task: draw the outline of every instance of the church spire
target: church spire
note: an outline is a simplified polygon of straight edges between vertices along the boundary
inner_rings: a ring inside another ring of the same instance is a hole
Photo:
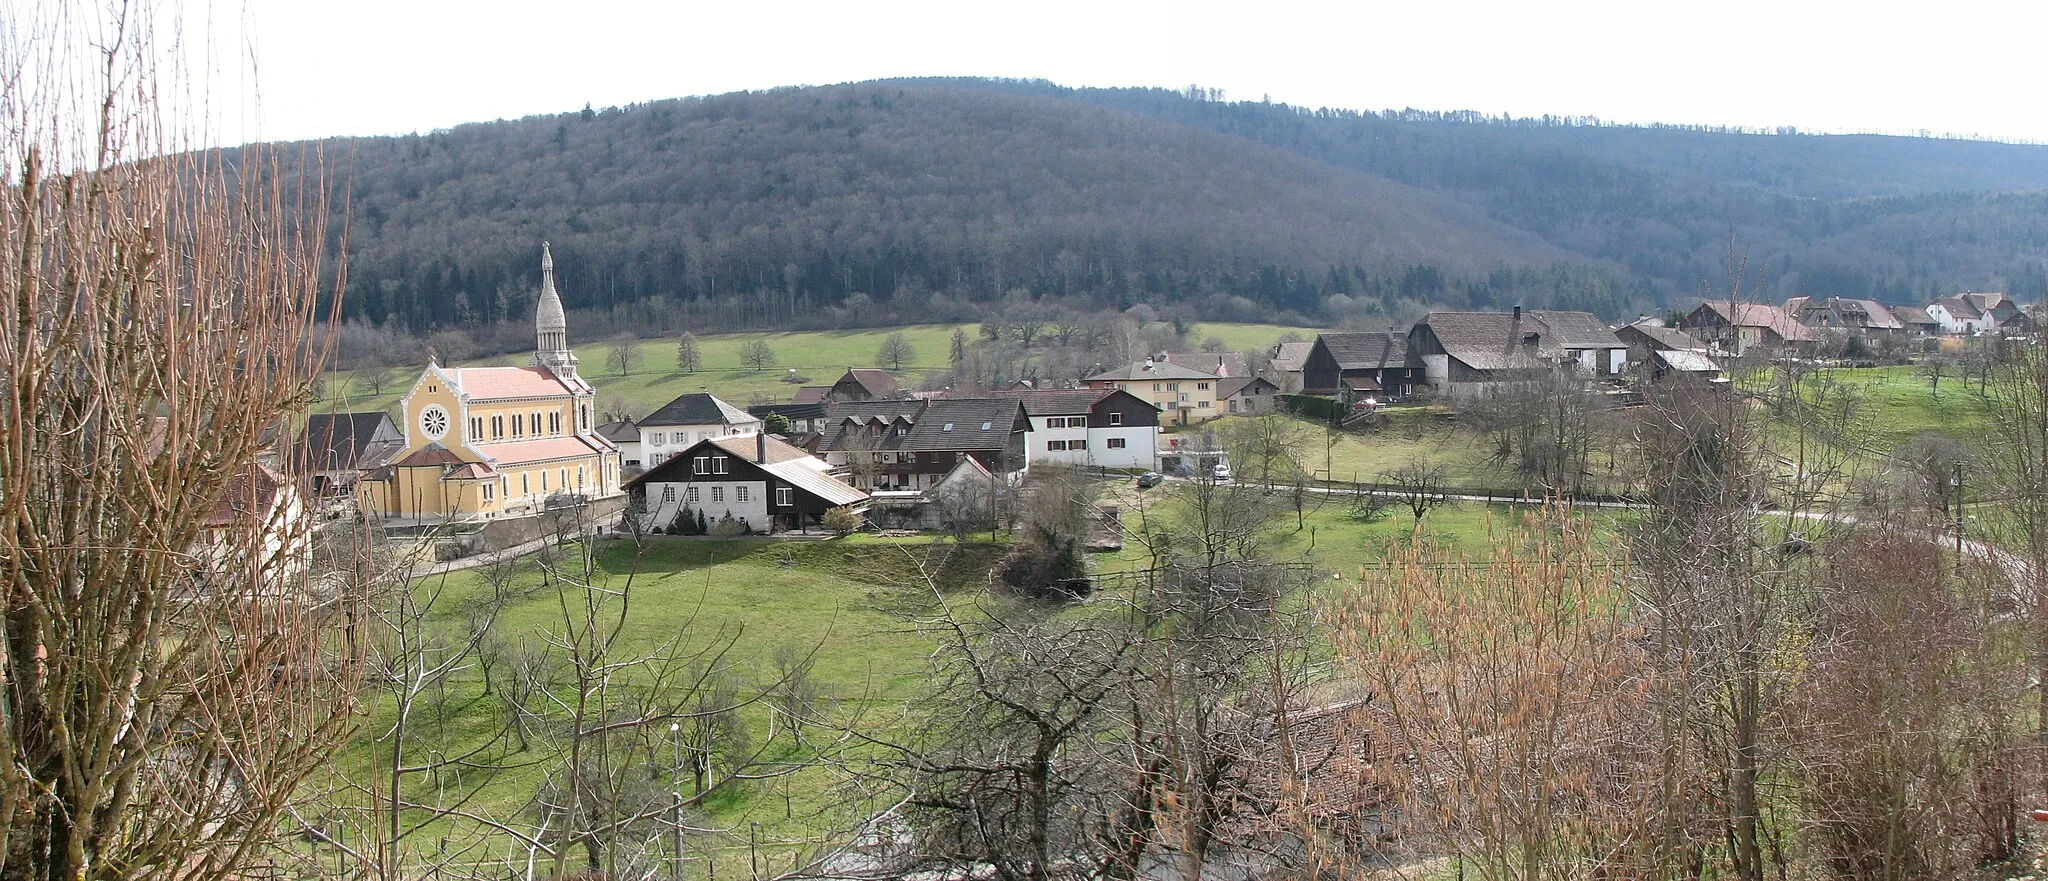
[[[543,242],[542,265],[542,284],[536,311],[537,348],[533,358],[535,365],[547,367],[561,375],[574,377],[576,360],[567,343],[565,311],[555,285],[553,262],[548,242]]]

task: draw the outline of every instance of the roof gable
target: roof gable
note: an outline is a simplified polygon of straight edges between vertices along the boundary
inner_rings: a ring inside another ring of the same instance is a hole
[[[683,425],[721,425],[732,426],[756,423],[759,419],[711,394],[699,392],[681,395],[638,422],[641,427]]]
[[[1378,369],[1404,366],[1406,359],[1407,336],[1390,331],[1376,332],[1321,333],[1309,346],[1320,346],[1328,352],[1341,370]]]

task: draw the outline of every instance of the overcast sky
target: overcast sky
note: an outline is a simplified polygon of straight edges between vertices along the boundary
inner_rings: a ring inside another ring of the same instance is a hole
[[[2048,30],[2048,4],[2033,0],[1898,3],[1731,0],[1683,3],[1654,0],[1409,0],[1348,3],[1074,2],[517,2],[213,0],[213,30],[254,51],[260,108],[216,124],[224,141],[426,131],[469,122],[681,96],[901,76],[963,75],[1046,78],[1066,85],[1178,87],[1193,83],[1224,89],[1228,98],[1365,109],[1469,109],[1518,115],[1594,115],[1610,120],[1798,127],[1802,130],[1959,133],[2048,141],[2039,42]]]

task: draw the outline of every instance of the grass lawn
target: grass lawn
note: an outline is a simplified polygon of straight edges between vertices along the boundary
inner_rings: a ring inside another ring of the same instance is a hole
[[[681,394],[707,391],[739,406],[789,401],[800,384],[829,385],[851,366],[873,366],[882,341],[892,333],[902,333],[916,355],[897,375],[900,382],[912,389],[948,369],[951,335],[959,327],[974,339],[979,325],[965,324],[786,333],[715,334],[699,337],[702,368],[686,374],[675,367],[675,339],[645,340],[636,343],[637,364],[623,376],[607,364],[612,343],[604,341],[576,341],[581,373],[598,389],[600,409],[620,408],[638,417],[656,409]],[[328,376],[329,397],[315,408],[358,411],[392,407],[417,373],[417,369],[394,370],[395,380],[374,395],[347,370]],[[1290,330],[1312,339],[1315,329],[1256,324],[1198,324],[1189,335],[1191,347],[1212,336],[1221,338],[1234,350],[1269,347]],[[764,340],[775,355],[775,366],[756,371],[743,368],[739,357],[742,344],[755,339]],[[463,362],[457,366],[524,365],[526,353]],[[804,383],[788,383],[792,368]]]
[[[923,675],[933,643],[884,609],[899,592],[921,590],[917,573],[923,563],[950,589],[972,584],[1002,550],[997,546],[867,538],[856,541],[779,542],[654,539],[636,559],[630,542],[607,543],[598,552],[597,563],[614,591],[632,574],[632,606],[618,646],[622,657],[646,652],[672,638],[691,648],[732,642],[721,663],[740,677],[761,681],[773,679],[772,655],[786,643],[817,652],[813,675],[836,719],[867,710],[871,726],[886,726]],[[734,831],[728,836],[699,835],[691,847],[720,854],[720,874],[746,871],[746,840],[756,822],[762,842],[813,835],[819,812],[832,812],[832,771],[812,768],[785,779],[752,783],[710,807],[708,822]],[[494,631],[510,644],[534,648],[564,628],[555,590],[541,587],[540,570],[531,557],[514,578],[514,600],[497,619]],[[474,770],[446,785],[450,793],[474,790],[466,808],[486,816],[532,818],[520,811],[547,773],[542,765],[525,765],[481,784]],[[428,711],[471,739],[485,737],[500,724],[500,705],[482,698],[482,674],[472,664]],[[377,739],[393,722],[391,699],[373,691],[367,720],[332,770],[346,779],[377,779],[386,746]],[[477,569],[446,575],[440,596],[430,620],[452,635],[465,625],[467,603],[488,591]],[[454,824],[444,821],[414,836],[408,845],[428,851],[443,834],[461,834]],[[769,734],[767,707],[759,704],[742,711],[757,742]],[[477,859],[505,860],[518,850],[507,836],[496,836]],[[416,776],[409,785],[412,798],[431,800],[436,785]],[[768,754],[770,761],[794,756],[803,750],[786,743]],[[537,752],[506,756],[514,764],[544,758]]]

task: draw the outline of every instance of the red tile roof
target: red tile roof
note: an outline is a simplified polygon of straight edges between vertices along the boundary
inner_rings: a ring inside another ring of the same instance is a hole
[[[592,455],[597,450],[591,445],[578,437],[564,437],[485,445],[477,448],[479,452],[490,457],[499,467]]]
[[[285,484],[285,477],[266,467],[252,463],[239,471],[232,477],[204,524],[209,527],[224,527],[260,521],[267,518]]]
[[[460,390],[474,400],[554,396],[568,394],[571,390],[549,371],[539,367],[449,368]]]

